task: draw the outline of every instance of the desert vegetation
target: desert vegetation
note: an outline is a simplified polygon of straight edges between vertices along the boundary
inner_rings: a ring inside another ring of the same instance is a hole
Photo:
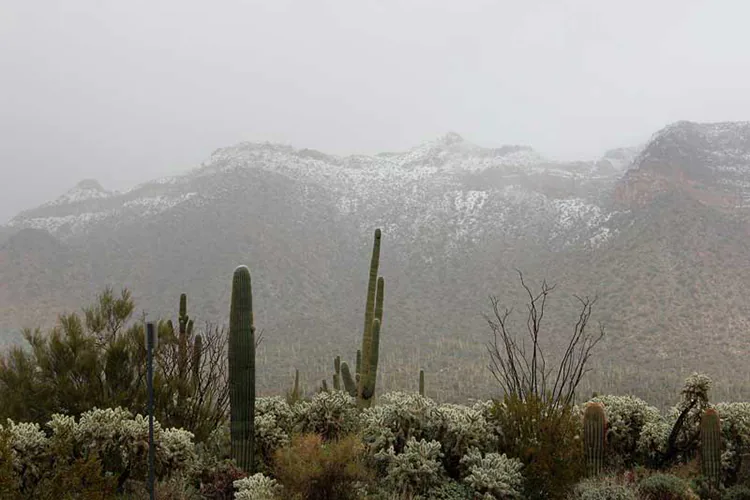
[[[537,290],[518,273],[527,300],[526,321],[519,325],[496,298],[489,301],[487,357],[478,361],[498,386],[498,397],[459,404],[427,398],[431,377],[441,376],[420,370],[413,374],[416,390],[379,392],[380,335],[390,335],[384,303],[386,279],[379,274],[381,231],[375,231],[361,338],[350,347],[351,365],[345,360],[347,352],[331,353],[331,378],[307,390],[300,386],[299,372],[275,395],[256,395],[256,351],[262,347],[262,333],[255,327],[250,269],[240,265],[233,275],[228,328],[209,324],[200,326],[189,314],[187,296],[180,295],[177,319],[154,319],[159,340],[154,367],[155,498],[165,499],[360,499],[383,500],[432,499],[633,499],[750,498],[750,402],[713,403],[710,398],[711,378],[699,372],[687,378],[666,411],[632,395],[584,395],[580,385],[589,373],[604,326],[591,324],[597,298],[580,297],[577,319],[572,325],[552,325],[544,310],[556,287],[543,282]],[[151,318],[139,317],[129,292],[106,289],[82,312],[62,315],[51,332],[25,330],[26,346],[9,348],[0,361],[0,498],[74,499],[147,498],[149,434],[146,403],[144,325]],[[562,340],[547,335],[552,329],[571,332]]]

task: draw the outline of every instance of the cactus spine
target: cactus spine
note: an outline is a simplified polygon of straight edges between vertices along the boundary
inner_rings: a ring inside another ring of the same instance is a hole
[[[589,403],[584,410],[584,442],[587,472],[589,476],[596,476],[600,474],[603,469],[606,427],[606,419],[604,407],[601,403]]]
[[[384,290],[384,279],[378,275],[381,240],[381,230],[376,228],[374,240],[369,275],[368,289],[366,302],[365,319],[362,341],[360,368],[360,378],[358,383],[357,400],[359,408],[370,408],[375,391],[379,353],[380,330],[382,325]]]
[[[710,408],[705,410],[701,418],[700,427],[701,457],[702,473],[709,481],[712,488],[718,488],[721,475],[721,424],[719,416],[715,409]]]
[[[230,312],[229,345],[229,355],[228,360],[229,370],[231,455],[239,467],[249,474],[254,473],[254,420],[255,398],[255,330],[253,318],[251,278],[249,269],[245,266],[239,266],[234,272],[233,279]]]
[[[420,368],[419,377],[419,395],[423,397],[425,396],[425,389],[424,370]]]

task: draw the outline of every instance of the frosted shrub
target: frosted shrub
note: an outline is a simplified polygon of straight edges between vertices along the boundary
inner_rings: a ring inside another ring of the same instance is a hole
[[[282,488],[275,479],[267,477],[261,473],[257,473],[252,476],[238,480],[233,483],[236,490],[235,500],[277,500],[281,494]]]
[[[440,462],[443,455],[441,451],[441,444],[436,441],[417,440],[412,437],[407,442],[402,453],[397,454],[392,447],[375,455],[376,460],[385,462],[386,477],[385,482],[386,487],[395,492],[411,494],[423,494],[445,481],[444,470]]]
[[[92,409],[82,414],[75,428],[71,429],[70,417],[54,416],[49,425],[53,431],[52,439],[61,442],[65,437],[72,437],[73,443],[79,447],[85,457],[96,453],[100,457],[106,470],[115,474],[120,474],[129,469],[131,479],[144,479],[147,471],[148,439],[148,419],[142,415],[133,416],[123,408]],[[171,475],[176,472],[188,470],[194,464],[196,457],[193,441],[193,434],[183,429],[163,429],[159,423],[154,421],[154,437],[156,445],[156,461],[157,473],[161,476]]]
[[[302,433],[313,433],[321,435],[325,440],[332,440],[358,430],[359,424],[359,415],[356,405],[356,400],[343,391],[335,391],[331,392],[322,392],[315,395],[310,402],[301,402],[290,408],[294,412],[296,423],[296,431]]]
[[[391,392],[380,397],[378,405],[364,410],[361,415],[363,440],[373,453],[384,451],[392,446],[397,454],[402,451],[410,438],[428,438],[430,428],[436,430],[433,421],[435,410],[438,406],[432,400],[413,393]]]
[[[497,445],[496,435],[483,414],[474,407],[450,404],[443,404],[432,412],[428,425],[428,438],[441,442],[444,455],[444,465],[451,476],[455,476],[460,461],[470,448],[476,448],[486,452],[495,449]]]
[[[476,497],[486,500],[497,500],[521,498],[523,483],[523,476],[521,472],[523,465],[518,459],[508,458],[505,454],[491,453],[484,455],[477,449],[473,447],[461,460],[461,466],[468,473],[463,481],[474,490]]]
[[[282,397],[266,397],[256,399],[255,416],[255,426],[256,452],[267,467],[270,463],[274,452],[290,443],[290,435],[294,428],[295,415],[291,408]]]
[[[659,410],[640,399],[632,396],[607,396],[594,397],[591,401],[603,404],[605,409],[607,420],[607,455],[610,460],[614,457],[626,465],[632,465],[637,457],[638,443],[642,430],[646,425],[658,422],[661,418]]]
[[[45,471],[44,467],[49,451],[49,441],[37,423],[16,423],[9,419],[3,429],[8,432],[9,442],[14,471],[19,477],[24,488],[39,481]]]
[[[723,441],[722,462],[722,470],[725,476],[733,476],[738,472],[741,464],[742,454],[750,452],[750,403],[742,402],[735,403],[720,403],[714,406],[720,417]]]
[[[637,490],[625,484],[621,484],[611,477],[605,477],[603,478],[597,478],[587,479],[577,484],[572,493],[569,499],[582,500],[638,500]]]

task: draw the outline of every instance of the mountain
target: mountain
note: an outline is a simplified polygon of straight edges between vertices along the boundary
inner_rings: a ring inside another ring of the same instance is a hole
[[[193,317],[225,323],[228,310],[231,274],[236,264],[248,264],[253,274],[256,321],[264,332],[259,373],[261,391],[280,392],[297,366],[312,388],[329,372],[335,354],[353,359],[359,337],[373,228],[383,227],[382,275],[387,279],[380,382],[385,388],[415,388],[419,367],[426,369],[429,392],[446,400],[485,396],[496,388],[486,368],[489,330],[481,314],[490,312],[489,294],[522,312],[524,307],[515,269],[522,269],[533,284],[544,278],[559,285],[549,303],[549,335],[554,346],[559,348],[575,322],[575,294],[599,295],[594,318],[606,321],[608,334],[595,358],[598,369],[587,383],[596,390],[632,390],[650,396],[674,393],[684,374],[698,368],[714,376],[721,391],[750,391],[740,378],[750,373],[740,361],[748,348],[742,335],[750,313],[745,301],[749,275],[742,265],[750,256],[744,244],[749,228],[743,203],[750,190],[744,174],[750,171],[750,127],[742,123],[706,124],[679,122],[659,131],[642,147],[611,150],[595,161],[564,162],[547,159],[529,146],[479,147],[452,132],[405,152],[343,156],[273,144],[243,143],[215,151],[204,163],[184,175],[148,182],[123,193],[105,191],[96,181],[86,180],[55,201],[18,214],[0,234],[0,330],[52,322],[57,313],[82,306],[104,285],[127,286],[151,317],[174,315],[179,292],[188,292]],[[524,317],[517,317],[516,331],[524,333]]]

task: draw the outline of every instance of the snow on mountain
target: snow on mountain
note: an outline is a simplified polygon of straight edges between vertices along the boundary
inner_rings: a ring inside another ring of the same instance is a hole
[[[521,234],[531,225],[543,226],[547,232],[538,237],[555,239],[579,226],[594,234],[605,220],[600,203],[601,192],[617,180],[623,164],[629,161],[627,150],[610,153],[598,162],[556,162],[547,159],[528,146],[479,147],[455,133],[450,133],[404,152],[340,157],[308,149],[295,149],[290,146],[266,143],[242,143],[215,151],[201,166],[185,174],[144,183],[123,193],[106,192],[94,181],[84,181],[54,202],[20,214],[10,222],[11,226],[44,229],[62,238],[78,237],[100,224],[109,224],[151,216],[182,206],[206,205],[225,196],[241,182],[245,171],[267,172],[282,176],[306,186],[316,185],[333,194],[341,215],[359,215],[363,227],[373,223],[391,225],[396,233],[409,234],[423,228],[453,227],[453,245],[469,241],[488,231]]]
[[[71,189],[55,200],[41,206],[53,206],[58,205],[71,204],[91,199],[106,198],[113,195],[114,193],[104,190],[97,180],[91,179],[86,179],[81,181]]]

